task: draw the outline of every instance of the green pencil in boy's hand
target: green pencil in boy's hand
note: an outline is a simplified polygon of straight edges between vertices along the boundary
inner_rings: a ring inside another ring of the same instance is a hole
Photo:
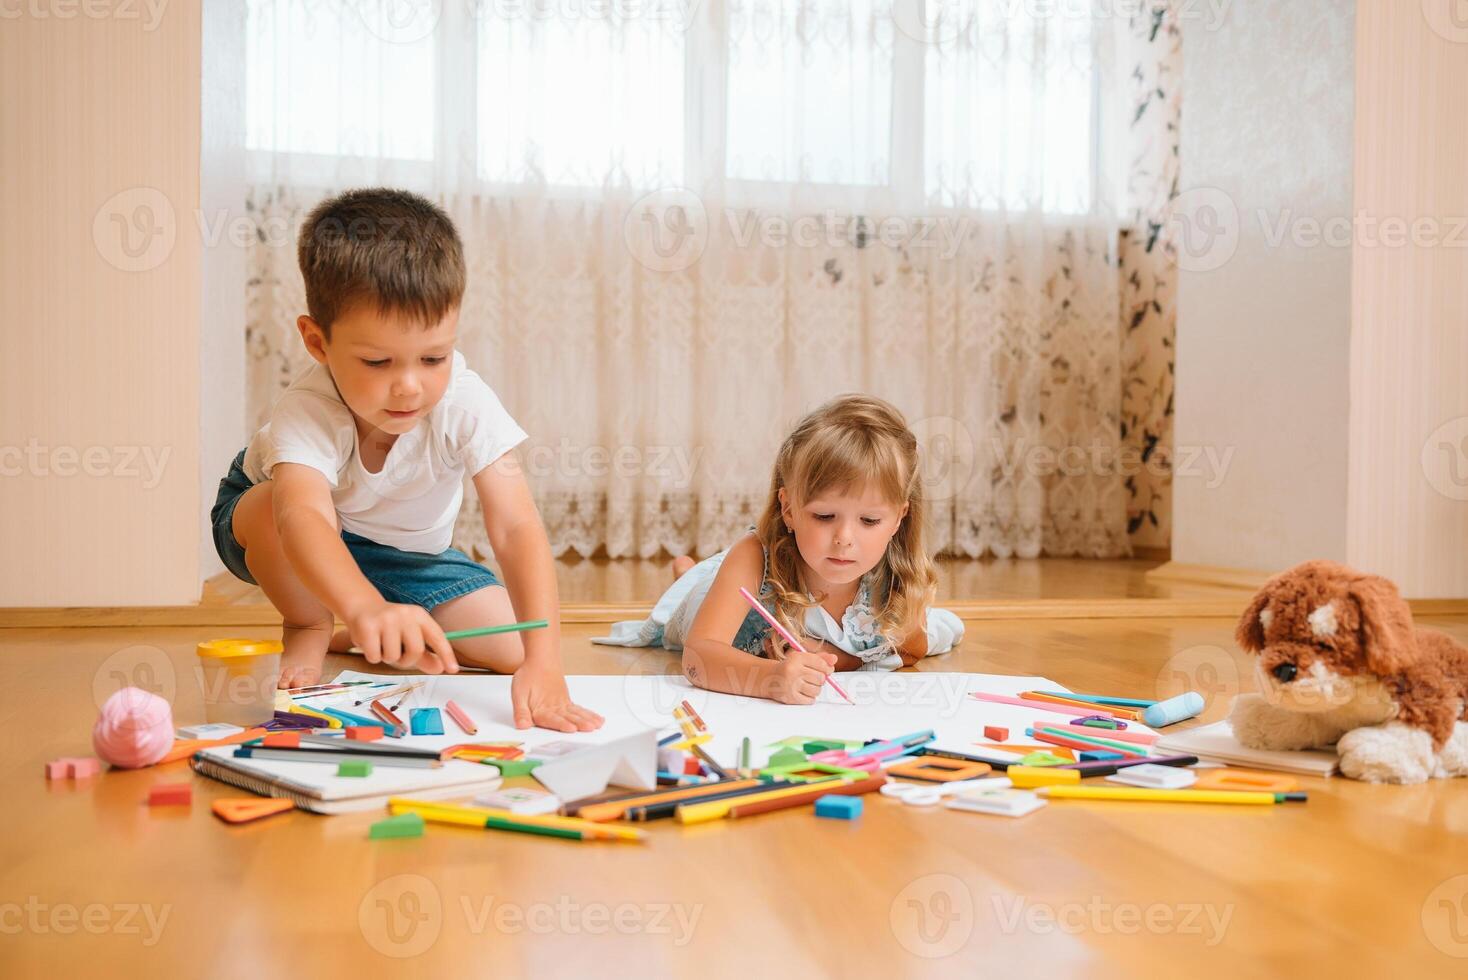
[[[450,641],[488,635],[544,628],[548,627],[548,620],[541,619],[504,625],[445,632],[445,638]]]

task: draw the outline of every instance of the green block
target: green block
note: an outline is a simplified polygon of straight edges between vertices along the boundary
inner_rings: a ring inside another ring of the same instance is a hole
[[[843,741],[831,740],[817,740],[804,742],[803,749],[807,754],[815,754],[821,752],[835,750],[843,750],[847,747],[847,743]]]
[[[487,764],[496,765],[503,777],[510,778],[529,775],[531,771],[540,765],[543,760],[485,760]]]
[[[348,760],[340,763],[337,774],[340,777],[366,777],[372,774],[372,763],[362,760]]]
[[[805,753],[793,748],[782,748],[776,752],[769,758],[765,768],[771,768],[794,765],[806,762],[808,757]]]
[[[1033,767],[1043,767],[1068,764],[1071,761],[1045,751],[1037,751],[1024,756],[1020,761],[1021,765]]]
[[[421,837],[424,831],[424,820],[418,813],[404,813],[382,820],[371,825],[369,832],[369,839],[395,839]]]

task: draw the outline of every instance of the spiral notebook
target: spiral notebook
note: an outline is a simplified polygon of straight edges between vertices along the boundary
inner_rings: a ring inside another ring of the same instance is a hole
[[[495,789],[502,783],[498,770],[478,763],[450,759],[437,769],[418,769],[377,767],[366,777],[338,777],[336,762],[302,762],[235,758],[235,745],[200,750],[189,762],[195,772],[264,796],[291,799],[300,809],[325,814],[334,814],[381,809],[392,795],[434,799],[467,796]]]

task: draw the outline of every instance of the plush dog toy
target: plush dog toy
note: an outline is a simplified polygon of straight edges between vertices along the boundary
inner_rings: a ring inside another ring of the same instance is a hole
[[[1310,561],[1269,580],[1245,611],[1235,635],[1241,648],[1256,655],[1261,693],[1237,697],[1230,716],[1235,735],[1246,747],[1280,750],[1337,747],[1343,774],[1369,782],[1420,783],[1429,779],[1468,775],[1468,649],[1441,633],[1414,627],[1408,605],[1391,582],[1327,561]]]

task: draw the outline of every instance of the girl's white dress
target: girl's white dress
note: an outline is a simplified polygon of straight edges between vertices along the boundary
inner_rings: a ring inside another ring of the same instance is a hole
[[[683,641],[726,556],[727,549],[698,563],[680,578],[663,594],[646,620],[613,623],[611,636],[592,639],[594,643],[631,647],[658,646],[677,651],[683,648]],[[819,604],[805,610],[804,631],[864,661],[861,669],[878,670],[900,668],[901,658],[876,632],[869,586],[870,573],[861,582],[856,596],[839,623]],[[963,638],[964,626],[953,612],[932,606],[927,613],[928,657],[948,652]],[[732,646],[756,655],[763,655],[763,642],[772,628],[752,609],[741,625]],[[769,609],[768,555],[759,594]]]

